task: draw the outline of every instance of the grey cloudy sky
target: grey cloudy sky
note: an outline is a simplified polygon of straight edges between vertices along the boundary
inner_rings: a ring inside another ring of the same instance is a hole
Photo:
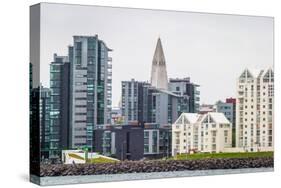
[[[236,79],[244,68],[265,68],[273,65],[273,18],[267,17],[227,15],[169,11],[162,11],[135,9],[112,8],[88,6],[53,4],[43,4],[41,11],[41,81],[44,86],[49,86],[49,65],[53,58],[53,53],[60,55],[67,55],[67,46],[73,43],[72,35],[93,35],[98,34],[99,38],[105,42],[109,48],[115,50],[109,54],[113,59],[113,106],[117,106],[121,95],[121,81],[133,78],[142,81],[150,80],[150,74],[152,59],[158,36],[161,38],[166,60],[168,78],[183,77],[191,77],[191,81],[200,85],[201,97],[201,103],[213,103],[218,100],[223,100],[227,97],[235,97]]]

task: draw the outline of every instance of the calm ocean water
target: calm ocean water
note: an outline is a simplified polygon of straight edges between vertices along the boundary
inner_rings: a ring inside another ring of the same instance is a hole
[[[52,185],[71,184],[83,183],[106,182],[113,181],[134,180],[151,179],[164,178],[181,177],[204,176],[213,175],[234,174],[243,173],[266,172],[272,172],[274,168],[246,168],[244,169],[228,169],[206,170],[185,171],[163,172],[141,173],[118,174],[96,175],[73,176],[69,176],[47,177],[43,177],[40,179],[41,183],[41,185]]]

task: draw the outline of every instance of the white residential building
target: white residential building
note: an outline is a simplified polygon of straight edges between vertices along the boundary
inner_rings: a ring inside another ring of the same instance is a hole
[[[273,69],[270,68],[265,70],[244,70],[237,80],[237,91],[236,114],[236,147],[241,149],[245,151],[273,151],[273,115],[274,93],[274,76]]]
[[[177,154],[186,153],[198,152],[215,153],[223,152],[227,148],[231,148],[232,138],[232,126],[223,113],[213,112],[209,112],[205,114],[187,113],[182,113],[181,115],[172,126],[172,154],[173,156]]]

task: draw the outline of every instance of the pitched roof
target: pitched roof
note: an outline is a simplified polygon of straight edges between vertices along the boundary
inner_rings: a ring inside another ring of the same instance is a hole
[[[263,78],[268,72],[272,72],[273,73],[274,72],[272,67],[268,67],[270,68],[264,69],[262,76]]]
[[[197,122],[200,116],[200,114],[194,113],[182,113],[178,119],[176,120],[174,124],[178,124],[179,123],[177,122],[181,122],[179,124],[182,124],[186,120],[189,122],[187,123],[193,124]]]
[[[217,123],[221,123],[226,124],[230,123],[228,119],[227,119],[223,113],[217,112],[210,112],[206,115],[210,115],[213,120]]]
[[[259,75],[261,71],[260,69],[248,69],[248,70],[253,77],[257,78]]]
[[[200,114],[194,113],[184,113],[184,116],[188,119],[190,123],[196,123],[198,120],[200,116]]]

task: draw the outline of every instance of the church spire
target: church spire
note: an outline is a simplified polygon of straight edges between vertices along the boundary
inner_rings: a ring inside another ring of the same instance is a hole
[[[167,90],[168,88],[168,79],[167,75],[166,64],[164,54],[160,37],[159,36],[157,43],[153,58],[152,64],[151,77],[151,85],[159,89],[163,89]]]

